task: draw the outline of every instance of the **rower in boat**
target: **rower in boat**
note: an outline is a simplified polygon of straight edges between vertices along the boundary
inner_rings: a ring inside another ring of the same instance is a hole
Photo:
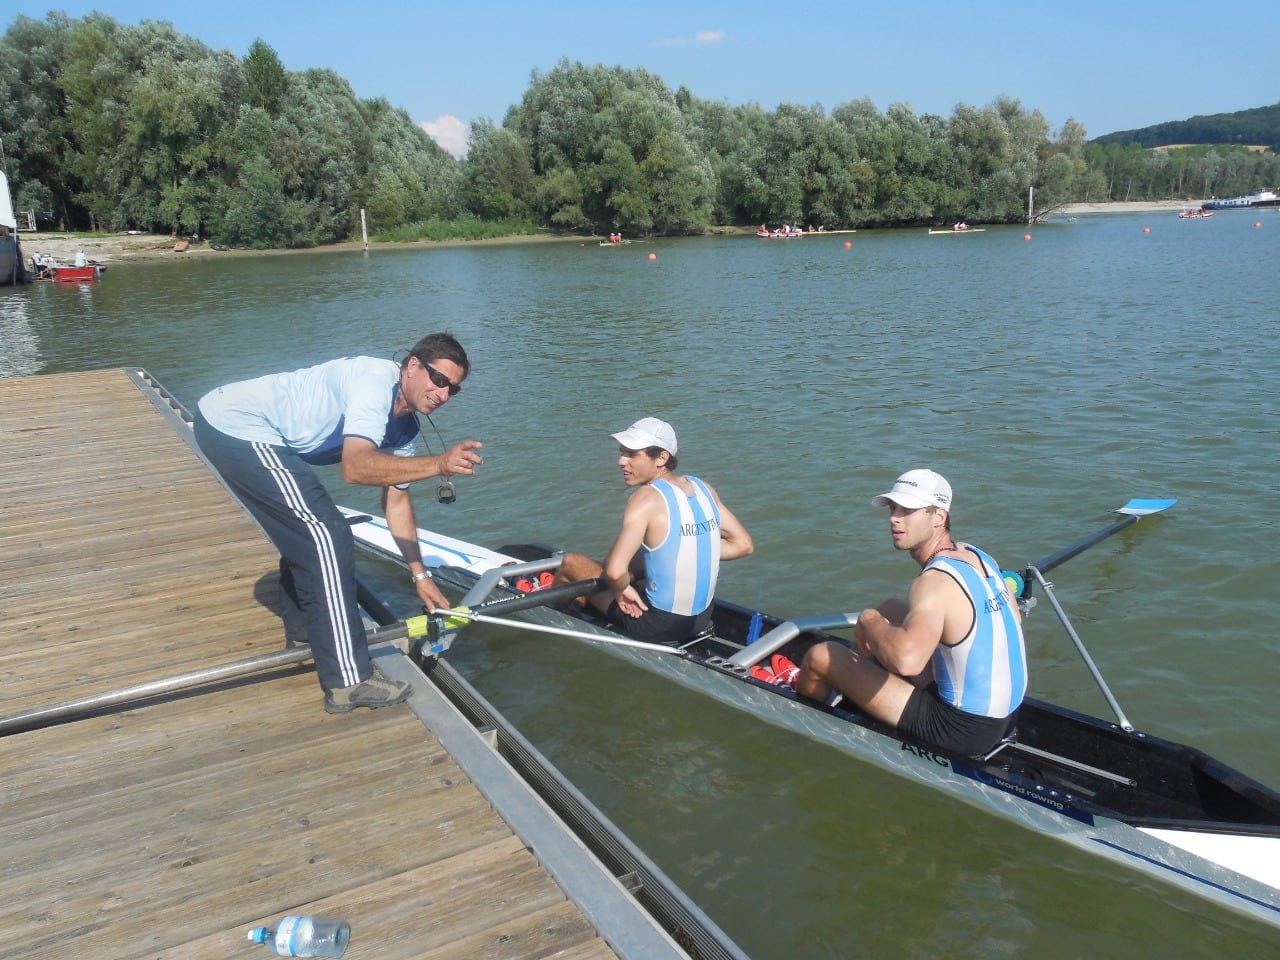
[[[626,634],[656,643],[679,644],[709,630],[720,561],[749,555],[754,550],[750,535],[709,484],[692,475],[677,476],[677,439],[671,424],[650,416],[611,436],[619,443],[619,464],[625,484],[633,489],[624,512],[622,530],[601,565],[583,554],[566,554],[553,583],[559,585],[602,577],[608,589],[586,596],[586,601]]]
[[[854,650],[835,642],[817,644],[808,651],[798,675],[784,657],[774,657],[772,673],[781,680],[793,681],[796,691],[815,700],[831,700],[833,692],[846,696],[872,716],[919,740],[964,756],[977,757],[989,752],[1010,732],[1027,687],[1027,662],[1019,612],[998,564],[978,547],[953,540],[949,518],[953,500],[950,484],[938,473],[928,469],[904,472],[889,491],[872,499],[873,506],[888,506],[894,549],[908,551],[921,568],[904,602],[895,598],[858,614]],[[758,679],[770,672],[758,666]]]

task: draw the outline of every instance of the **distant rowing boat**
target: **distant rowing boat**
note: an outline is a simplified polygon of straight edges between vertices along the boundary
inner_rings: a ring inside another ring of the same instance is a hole
[[[941,229],[937,229],[929,228],[928,233],[931,235],[961,235],[985,232],[985,228],[971,228],[957,229],[953,228]]]
[[[785,239],[806,236],[837,235],[857,233],[857,229],[812,229],[806,230],[797,228],[793,229],[781,228],[773,231],[763,227],[756,230],[756,236],[760,238],[773,239]]]

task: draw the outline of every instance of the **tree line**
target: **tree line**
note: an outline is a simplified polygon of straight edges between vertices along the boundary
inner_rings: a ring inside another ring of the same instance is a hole
[[[1192,117],[1186,120],[1165,122],[1141,129],[1112,133],[1097,138],[1098,143],[1123,145],[1135,142],[1144,147],[1159,147],[1182,144],[1229,144],[1262,146],[1272,151],[1280,151],[1280,103],[1236,112]]]
[[[486,117],[473,122],[467,157],[457,161],[385,98],[362,100],[331,70],[286,71],[270,46],[257,40],[243,57],[211,49],[161,21],[125,26],[100,13],[77,19],[50,13],[42,22],[19,15],[0,40],[0,132],[19,209],[40,210],[56,228],[194,233],[237,247],[298,247],[349,239],[358,232],[362,209],[377,236],[438,235],[441,223],[492,223],[512,232],[527,229],[645,234],[697,233],[716,225],[800,224],[833,228],[1023,221],[1031,188],[1039,214],[1072,201],[1184,198],[1241,193],[1280,182],[1280,159],[1229,145],[1151,152],[1136,144],[1089,142],[1082,126],[1071,119],[1053,133],[1041,113],[1007,97],[980,108],[960,103],[949,116],[916,113],[902,103],[881,112],[867,98],[824,109],[784,103],[773,111],[700,99],[646,71],[560,61],[550,72],[532,74],[528,87],[499,124]]]

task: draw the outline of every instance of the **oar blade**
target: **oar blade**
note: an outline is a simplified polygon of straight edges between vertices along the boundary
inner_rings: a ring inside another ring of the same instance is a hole
[[[1176,503],[1176,499],[1131,499],[1128,503],[1112,512],[1126,515],[1123,520],[1114,520],[1105,527],[1076,543],[1062,549],[1027,568],[1024,578],[1026,583],[1022,597],[1028,596],[1032,581],[1031,566],[1037,568],[1042,574],[1046,573],[1087,549],[1135,523],[1141,518],[1164,510]]]
[[[1113,512],[1131,516],[1142,517],[1163,511],[1177,503],[1176,497],[1167,499],[1132,499],[1122,507]]]

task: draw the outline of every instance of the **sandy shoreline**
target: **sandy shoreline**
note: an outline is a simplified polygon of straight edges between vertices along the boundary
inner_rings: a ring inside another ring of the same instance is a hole
[[[359,240],[298,250],[215,250],[206,243],[190,245],[183,251],[177,251],[175,238],[153,234],[93,235],[49,232],[22,234],[23,252],[28,258],[36,252],[59,261],[72,262],[78,250],[83,250],[87,258],[106,264],[215,257],[256,256],[284,256],[315,252],[359,251],[364,246]],[[1119,202],[1072,204],[1055,211],[1051,217],[1117,213],[1175,213],[1200,203],[1192,201],[1155,201],[1151,202]],[[426,247],[543,243],[552,242],[586,244],[595,242],[593,237],[543,234],[539,235],[478,240],[423,241],[408,243],[369,243],[369,250],[382,248],[395,249]],[[711,233],[753,232],[754,228],[714,228]]]
[[[1200,207],[1203,201],[1195,200],[1182,201],[1176,200],[1167,200],[1163,201],[1141,201],[1068,204],[1053,214],[1068,216],[1096,213],[1115,213],[1180,212],[1187,209]]]
[[[78,251],[83,251],[88,259],[107,265],[124,262],[175,261],[213,257],[262,256],[287,256],[319,252],[361,251],[365,245],[359,240],[302,249],[272,250],[238,249],[215,250],[207,243],[189,245],[179,252],[175,238],[157,234],[131,234],[97,235],[51,232],[23,233],[20,238],[24,255],[29,259],[36,251],[48,258],[70,264]],[[463,246],[573,241],[581,243],[588,238],[548,235],[535,235],[476,240],[425,241],[397,243],[368,243],[368,249],[408,249],[420,247]]]

